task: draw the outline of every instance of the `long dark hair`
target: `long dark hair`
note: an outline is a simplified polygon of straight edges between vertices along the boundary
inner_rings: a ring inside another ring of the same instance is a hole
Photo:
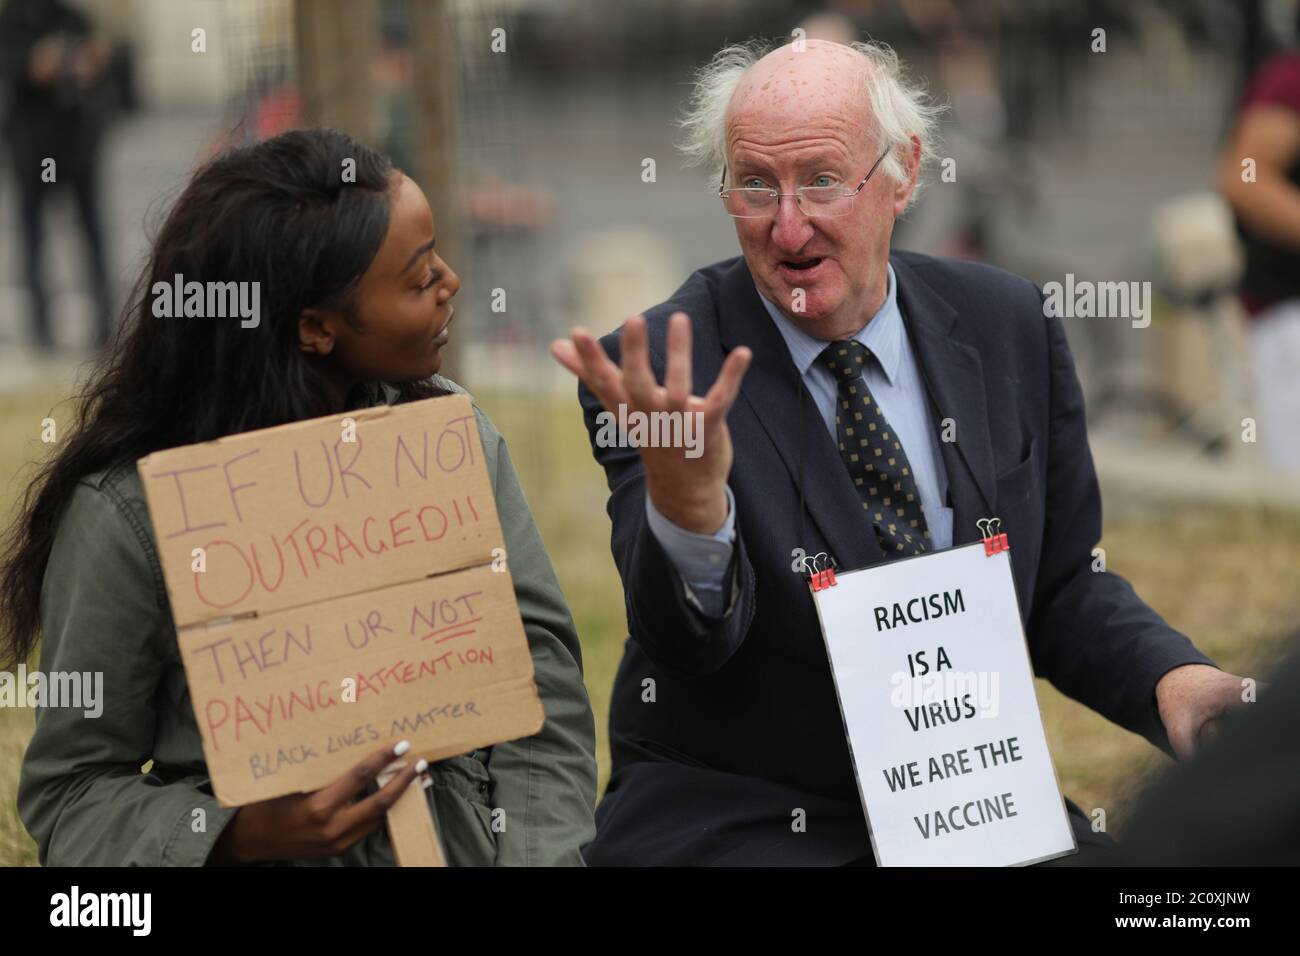
[[[307,308],[339,309],[356,325],[352,302],[357,283],[376,255],[388,231],[394,169],[388,159],[336,130],[311,129],[288,132],[264,142],[230,151],[206,163],[193,177],[166,216],[130,298],[121,329],[77,396],[74,429],[29,485],[4,548],[0,585],[0,623],[8,624],[0,644],[0,660],[26,661],[38,637],[42,581],[59,521],[78,481],[92,473],[161,449],[334,413],[337,399],[321,369],[298,348],[298,317]],[[155,317],[152,291],[156,282],[171,284],[178,273],[187,282],[260,282],[260,325],[244,329],[237,318]],[[394,383],[402,401],[444,394],[433,382]],[[358,390],[344,404],[362,401]]]

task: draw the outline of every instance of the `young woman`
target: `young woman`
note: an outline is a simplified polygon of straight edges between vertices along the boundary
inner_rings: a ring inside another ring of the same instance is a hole
[[[220,808],[212,793],[135,461],[150,452],[375,404],[431,397],[462,389],[437,375],[460,280],[435,250],[433,214],[420,188],[383,158],[339,131],[293,131],[217,158],[198,171],[165,220],[134,295],[127,323],[80,396],[77,425],[30,487],[14,527],[0,582],[5,658],[24,662],[40,636],[42,672],[103,672],[103,716],[90,720],[78,709],[41,708],[23,766],[17,806],[45,865],[148,865],[274,862],[325,865],[389,865],[393,854],[383,825],[385,810],[424,767],[412,764],[380,790],[374,777],[406,747],[386,747],[322,790],[231,808]],[[481,410],[476,413],[546,721],[538,735],[430,765],[428,792],[451,865],[581,864],[579,848],[594,836],[594,727],[575,629],[501,436]],[[179,274],[190,280],[260,282],[260,323],[246,329],[240,319],[155,317],[149,290]]]

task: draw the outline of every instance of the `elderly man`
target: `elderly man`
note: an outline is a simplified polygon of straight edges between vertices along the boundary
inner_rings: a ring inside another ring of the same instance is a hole
[[[912,198],[936,111],[904,80],[893,52],[880,45],[809,41],[760,55],[753,46],[728,47],[701,73],[686,121],[688,154],[719,166],[721,205],[734,219],[742,256],[696,271],[670,299],[598,342],[581,328],[553,346],[554,357],[582,379],[578,394],[611,490],[612,549],[624,583],[629,633],[611,704],[612,775],[585,858],[592,864],[843,864],[871,861],[871,848],[818,618],[794,551],[831,553],[845,570],[979,540],[976,519],[997,514],[1009,534],[1014,577],[1035,670],[1071,696],[1164,749],[1188,755],[1207,721],[1240,703],[1240,679],[1224,673],[1142,602],[1123,578],[1091,569],[1102,518],[1079,384],[1060,321],[1047,315],[1037,287],[991,267],[890,251],[891,229]],[[623,407],[630,412],[701,412],[702,454],[643,441],[630,448],[602,437],[597,418]],[[864,412],[893,464],[870,475],[846,446],[847,430]],[[1081,853],[1110,843],[1069,803]]]

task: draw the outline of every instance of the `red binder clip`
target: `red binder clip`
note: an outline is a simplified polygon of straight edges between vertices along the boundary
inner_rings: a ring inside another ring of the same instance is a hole
[[[811,561],[809,581],[811,589],[815,592],[834,586],[837,582],[835,576],[834,561],[825,551],[804,559],[806,569]]]
[[[976,523],[981,532],[985,549],[986,557],[1005,551],[1009,551],[1009,543],[1007,534],[1000,531],[1001,522],[998,517],[978,519]]]

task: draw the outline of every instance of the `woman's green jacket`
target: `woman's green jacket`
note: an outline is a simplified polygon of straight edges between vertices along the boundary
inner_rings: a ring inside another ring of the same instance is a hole
[[[43,582],[41,671],[102,673],[102,713],[94,718],[73,707],[39,707],[33,737],[24,758],[17,807],[45,865],[204,865],[235,809],[220,807],[212,792],[157,553],[156,542],[134,461],[83,478],[61,518]],[[537,735],[434,763],[427,792],[450,865],[581,865],[580,848],[594,837],[595,764],[594,719],[582,677],[580,648],[575,627],[501,435],[476,404],[475,408],[517,598],[547,719]],[[394,857],[383,826],[340,856],[327,859],[282,861],[294,865],[391,865]],[[374,390],[374,403],[395,401],[396,391],[386,386]],[[452,392],[464,390],[440,377],[435,383]]]

